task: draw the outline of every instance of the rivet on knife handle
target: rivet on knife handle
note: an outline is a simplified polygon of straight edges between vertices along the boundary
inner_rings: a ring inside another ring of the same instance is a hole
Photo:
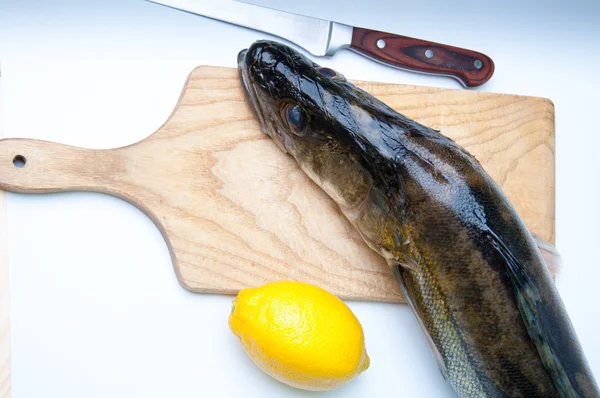
[[[473,87],[481,85],[489,80],[494,72],[494,64],[491,58],[479,52],[394,34],[354,27],[350,49],[370,58],[398,68],[412,70],[432,74],[450,76],[455,78],[467,87]]]

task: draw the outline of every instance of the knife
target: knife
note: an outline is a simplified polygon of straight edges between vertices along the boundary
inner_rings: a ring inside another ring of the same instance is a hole
[[[491,58],[479,52],[404,36],[347,25],[340,23],[277,10],[233,0],[146,0],[154,3],[244,27],[263,32],[282,38],[296,44],[315,56],[331,56],[339,50],[346,48],[375,61],[397,68],[423,73],[455,78],[465,87],[477,87],[489,80],[494,72],[494,64]]]

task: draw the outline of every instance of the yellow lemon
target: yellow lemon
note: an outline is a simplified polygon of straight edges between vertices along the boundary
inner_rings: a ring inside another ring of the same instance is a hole
[[[334,295],[316,286],[300,282],[283,281],[270,283],[256,288],[248,288],[240,291],[233,304],[229,320],[230,329],[239,339],[246,352],[257,366],[272,377],[290,386],[307,390],[330,390],[341,386],[367,369],[370,363],[365,346],[365,340],[361,324],[346,304]]]

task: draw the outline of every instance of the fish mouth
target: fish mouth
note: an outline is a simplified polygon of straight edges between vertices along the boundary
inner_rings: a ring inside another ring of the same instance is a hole
[[[251,86],[248,76],[248,69],[245,58],[248,49],[244,49],[239,52],[237,57],[238,67],[238,72],[241,83],[246,101],[261,124],[261,127],[264,127],[263,120],[262,112],[259,112],[259,106],[256,95],[254,86]]]
[[[256,87],[252,82],[248,75],[249,67],[246,55],[249,49],[243,49],[237,54],[238,72],[245,98],[247,103],[253,112],[261,127],[262,132],[271,137],[275,141],[278,146],[284,153],[288,152],[283,138],[285,138],[286,134],[281,134],[274,124],[273,118],[268,119],[272,122],[268,124],[265,109],[262,104],[256,91]],[[289,136],[287,140],[289,142]]]

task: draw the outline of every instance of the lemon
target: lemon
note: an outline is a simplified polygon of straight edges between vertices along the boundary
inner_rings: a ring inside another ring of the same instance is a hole
[[[281,382],[296,388],[319,391],[334,389],[343,385],[367,369],[371,363],[366,351],[363,329],[357,318],[346,304],[334,295],[319,287],[301,282],[281,281],[266,284],[256,288],[248,288],[240,291],[234,301],[229,319],[230,329],[239,339],[244,349],[253,361],[260,369]]]

